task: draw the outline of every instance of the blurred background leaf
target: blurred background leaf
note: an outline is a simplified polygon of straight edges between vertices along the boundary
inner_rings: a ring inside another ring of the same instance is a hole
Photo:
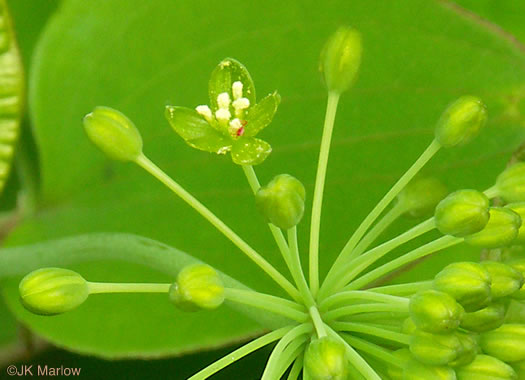
[[[90,145],[82,131],[81,117],[99,103],[120,109],[134,120],[144,135],[146,153],[212,209],[279,268],[284,268],[261,218],[257,218],[253,200],[241,172],[229,159],[191,150],[173,134],[163,116],[164,105],[172,104],[192,107],[207,101],[207,79],[214,66],[227,55],[244,62],[253,76],[260,97],[277,88],[283,99],[275,121],[261,136],[275,147],[273,155],[257,170],[263,183],[285,171],[301,179],[311,195],[326,95],[317,72],[318,53],[326,37],[340,24],[349,24],[363,32],[364,56],[360,77],[354,89],[341,100],[328,175],[321,238],[322,268],[324,272],[352,231],[392,183],[407,168],[432,139],[434,122],[450,100],[469,92],[485,99],[491,116],[488,127],[472,145],[439,154],[426,171],[443,179],[452,190],[462,187],[487,188],[523,138],[525,59],[522,46],[507,34],[441,1],[412,0],[402,1],[274,1],[189,2],[120,0],[65,0],[40,41],[30,69],[30,110],[41,163],[42,189],[38,212],[20,224],[9,238],[8,245],[19,245],[87,232],[129,232],[160,240],[198,257],[252,287],[265,291],[276,291],[272,284],[227,241],[160,185],[133,166],[108,161]],[[63,336],[74,336],[77,326],[63,327],[63,320],[32,318],[17,305],[16,278],[10,281],[6,295],[17,317],[57,345],[64,345]],[[190,317],[163,324],[152,311],[149,319],[161,338],[165,329],[194,329],[195,335],[161,343],[170,352],[209,347],[205,329],[196,329]],[[88,275],[106,280],[158,281],[166,275],[136,267],[99,262],[82,268]],[[123,343],[112,353],[123,356],[133,333],[100,321],[97,344],[77,343],[72,349],[99,355],[113,345],[103,339],[109,334]],[[142,306],[132,298],[115,298],[110,313],[127,319]],[[478,253],[461,249],[438,257],[441,262]],[[231,322],[248,327],[237,338],[258,327],[242,317],[231,315]],[[304,255],[309,219],[305,219],[298,230]],[[428,264],[411,277],[425,278],[438,269]],[[393,234],[410,225],[405,221],[388,233]],[[210,317],[208,325],[218,323]]]

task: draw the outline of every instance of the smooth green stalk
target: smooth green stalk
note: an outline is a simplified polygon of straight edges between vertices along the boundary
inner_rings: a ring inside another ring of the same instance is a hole
[[[297,338],[293,341],[284,349],[279,358],[276,371],[275,370],[273,378],[280,379],[286,371],[298,356],[305,352],[305,346],[310,337],[306,335]]]
[[[392,285],[377,287],[369,289],[370,292],[375,292],[385,294],[395,295],[400,296],[407,295],[411,295],[421,290],[426,290],[432,288],[433,281],[422,281],[420,282],[408,283]]]
[[[352,315],[352,321],[354,322],[373,323],[371,322],[378,323],[396,323],[401,324],[402,320],[406,318],[406,309],[401,311],[386,311],[372,312],[368,312],[361,314],[356,315]]]
[[[337,331],[356,332],[374,336],[389,340],[395,342],[403,344],[408,345],[410,344],[411,336],[406,334],[401,333],[373,326],[369,324],[356,323],[350,322],[333,322],[332,327]]]
[[[274,348],[267,363],[266,367],[262,376],[261,380],[274,380],[273,373],[279,369],[280,359],[285,348],[292,342],[301,336],[309,333],[313,330],[311,324],[302,324],[292,328],[286,335],[284,335]]]
[[[288,240],[291,259],[291,272],[297,286],[302,296],[307,307],[315,305],[314,299],[306,281],[302,268],[300,258],[297,235],[297,227],[295,226],[288,230]]]
[[[434,218],[430,218],[419,224],[400,235],[376,247],[350,262],[341,265],[340,271],[333,271],[334,275],[330,278],[328,275],[321,289],[320,295],[320,299],[324,298],[327,294],[332,294],[337,290],[342,288],[368,267],[388,253],[401,245],[426,233],[435,228],[435,222]]]
[[[342,338],[349,344],[361,351],[365,352],[385,362],[398,367],[401,367],[403,363],[397,357],[393,355],[387,350],[377,345],[347,334],[342,334]]]
[[[112,293],[168,293],[170,288],[171,284],[149,283],[110,283],[88,282],[88,288],[89,294]]]
[[[327,335],[324,323],[319,312],[319,311],[316,306],[311,306],[309,310],[309,313],[316,331],[318,338],[321,338]]]
[[[238,303],[250,306],[284,316],[292,320],[299,322],[305,322],[307,315],[303,310],[305,309],[302,306],[291,301],[278,297],[248,290],[244,290],[229,288],[225,288],[225,298],[229,301]]]
[[[368,291],[360,291],[350,291],[340,292],[333,295],[327,298],[321,302],[320,307],[321,310],[328,310],[332,309],[334,305],[341,303],[347,303],[354,300],[360,300],[373,301],[387,303],[391,304],[408,305],[409,301],[407,298],[400,297],[389,295]]]
[[[251,353],[271,343],[280,339],[292,330],[292,326],[287,326],[269,333],[256,339],[236,350],[232,352],[190,377],[188,380],[204,380],[226,367],[232,364],[238,360]]]
[[[362,304],[354,305],[343,307],[328,311],[324,315],[324,321],[331,321],[340,318],[362,313],[381,312],[399,312],[408,313],[408,305],[397,304],[377,303],[370,303],[366,304]]]
[[[347,349],[348,358],[351,364],[368,380],[382,380],[379,376],[369,364],[356,352],[352,346],[351,346],[337,333],[334,330],[327,326],[328,333],[343,343]]]
[[[339,94],[334,92],[329,92],[328,95],[327,105],[324,124],[318,163],[313,199],[311,223],[310,236],[309,265],[309,276],[310,288],[313,295],[315,297],[319,288],[319,243],[320,229],[321,213],[324,189],[328,160],[333,129],[339,98]]]
[[[400,203],[398,203],[388,211],[370,230],[363,238],[348,257],[348,262],[365,252],[368,247],[395,221],[406,211],[405,207]]]
[[[500,196],[499,195],[499,190],[497,186],[495,185],[482,192],[490,199]]]
[[[278,271],[249,245],[234,232],[221,220],[187,191],[172,179],[145,156],[142,153],[135,162],[140,166],[160,181],[200,214],[229,239],[244,253],[254,262],[278,284],[295,300],[301,302],[301,297],[297,289]]]
[[[388,263],[369,272],[363,276],[357,279],[344,288],[346,290],[357,290],[376,280],[384,275],[409,263],[436,252],[463,242],[464,238],[458,238],[446,235],[405,254],[396,259],[389,262]]]
[[[304,357],[303,355],[299,355],[296,359],[293,365],[287,378],[287,380],[297,380],[301,371],[302,371],[303,367]]]
[[[439,143],[435,139],[427,148],[411,167],[407,171],[394,185],[374,208],[370,213],[363,221],[351,237],[333,264],[327,276],[328,279],[343,261],[345,262],[356,246],[370,227],[390,203],[399,193],[414,177],[429,160],[438,152],[441,147]]]
[[[270,223],[268,223],[271,232],[286,263],[298,289],[307,307],[313,305],[314,301],[306,281],[300,260],[297,239],[297,229],[294,227],[288,231],[288,243],[287,243],[281,230],[281,229]],[[252,166],[244,165],[242,167],[248,182],[255,195],[261,186],[256,174]]]

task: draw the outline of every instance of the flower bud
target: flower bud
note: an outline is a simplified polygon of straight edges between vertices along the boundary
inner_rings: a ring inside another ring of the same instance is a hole
[[[525,201],[525,162],[519,162],[505,169],[498,177],[496,181],[496,187],[499,195],[508,203]]]
[[[454,192],[441,201],[437,206],[435,212],[435,216],[436,226],[441,233],[458,237],[463,237],[482,230],[488,222],[490,217],[489,210],[489,200],[484,194],[475,190],[469,190],[467,189]]]
[[[521,219],[519,215],[513,211],[509,209],[497,207],[492,207],[489,212],[490,214],[490,219],[484,229],[471,235],[465,237],[465,242],[470,245],[486,248],[496,248],[506,246],[512,243],[518,235],[518,232],[521,226]]]
[[[349,363],[346,357],[346,349],[344,345],[334,338],[325,336],[319,339],[313,340],[309,345],[306,351],[304,359],[304,369],[312,380],[322,380],[326,379],[339,380],[346,380],[348,377],[348,369]]]
[[[361,44],[361,37],[358,31],[352,28],[343,26],[338,29],[327,41],[321,53],[320,62],[320,70],[323,75],[326,86],[330,92],[342,93],[350,87],[354,80],[360,65],[362,49]]]
[[[478,133],[481,128],[485,125],[487,118],[487,112],[486,107],[479,98],[471,96],[463,96],[448,106],[438,121],[435,133],[436,140],[444,147],[451,147],[465,144],[472,140]]]
[[[495,299],[510,295],[518,291],[522,286],[524,282],[524,278],[520,272],[512,267],[503,263],[492,261],[485,261],[481,264],[487,269],[491,276],[492,281],[491,286],[491,290],[492,298]]]
[[[388,376],[393,380],[403,380],[403,366],[392,365],[388,365],[387,370]],[[391,353],[397,358],[399,363],[408,363],[408,361],[412,360],[412,355],[409,349],[403,348],[405,349],[399,349]]]
[[[409,305],[410,316],[418,328],[424,331],[434,333],[443,333],[455,330],[459,325],[464,312],[462,306],[455,301],[451,296],[445,293],[433,290],[426,290],[417,293],[411,297]]]
[[[513,211],[519,215],[521,220],[525,220],[525,202],[517,202],[519,203],[514,203],[506,205],[505,208],[511,209]],[[518,231],[518,236],[514,239],[513,244],[521,244],[525,243],[525,224],[522,223]]]
[[[170,287],[169,294],[170,300],[179,308],[184,311],[197,311],[202,309],[206,309],[210,310],[218,307],[224,302],[224,287],[218,274],[212,267],[202,264],[195,264],[186,267],[181,270],[177,277],[177,281]]]
[[[448,366],[432,366],[426,365],[422,363],[415,359],[410,359],[407,363],[404,368],[403,375],[403,380],[456,380],[456,374],[454,370]]]
[[[508,363],[525,360],[525,325],[521,324],[505,324],[496,329],[481,334],[480,345],[484,353],[490,355]]]
[[[256,204],[259,210],[268,221],[278,227],[287,230],[297,225],[300,221],[304,213],[305,189],[301,182],[295,178],[287,174],[282,174],[277,176],[266,186],[259,189],[256,195]]]
[[[89,295],[88,284],[86,280],[76,272],[70,270],[59,268],[43,268],[34,271],[25,276],[21,281],[19,285],[19,292],[22,303],[26,309],[36,314],[45,315],[54,315],[66,312],[74,309],[83,303]]]
[[[477,355],[473,362],[465,366],[456,369],[457,377],[458,380],[518,380],[517,376],[514,370],[507,364],[491,356],[485,355]]]
[[[428,177],[426,178],[418,178],[409,183],[400,193],[397,198],[398,200],[398,204],[402,206],[405,211],[404,214],[412,217],[419,218],[428,216],[432,214],[436,206],[441,200],[445,198],[448,192],[445,186],[438,180],[434,178]]]
[[[421,331],[416,331],[413,335],[410,342],[410,351],[415,358],[424,364],[437,366],[442,365],[446,365],[459,359],[462,354],[464,349],[462,343],[456,334],[452,333],[444,334],[434,334]]]
[[[485,332],[497,328],[503,324],[505,320],[506,308],[504,304],[500,302],[495,302],[484,308],[474,312],[465,313],[461,322],[460,327],[467,330],[475,332]]]
[[[462,349],[455,360],[448,364],[452,367],[457,367],[466,365],[472,362],[480,351],[480,348],[478,344],[478,337],[471,334],[464,333],[458,332],[453,333],[456,335],[462,345]]]
[[[513,260],[507,263],[509,265],[513,268],[520,272],[525,279],[525,259],[516,259],[518,260]],[[525,300],[525,285],[522,285],[522,286],[519,290],[512,294],[512,298],[518,300]]]
[[[93,112],[86,115],[83,120],[86,133],[92,142],[109,157],[117,160],[126,161],[135,161],[142,153],[142,139],[139,132],[131,120],[128,119],[125,115],[118,111],[108,107],[96,107]]]
[[[457,302],[461,304],[466,311],[473,311],[478,310],[488,305],[491,299],[491,279],[487,270],[481,264],[470,262],[457,262],[449,265],[436,275],[433,282],[434,289],[451,295]]]

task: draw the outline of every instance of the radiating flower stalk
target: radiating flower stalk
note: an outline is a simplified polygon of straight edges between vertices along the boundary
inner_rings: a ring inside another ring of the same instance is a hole
[[[342,26],[327,42],[321,54],[321,70],[328,92],[328,101],[313,197],[308,276],[304,273],[298,246],[297,226],[305,211],[306,191],[301,182],[290,174],[279,174],[265,186],[260,185],[253,166],[262,163],[271,152],[270,144],[254,137],[271,122],[280,102],[277,91],[257,102],[253,81],[243,65],[231,58],[223,60],[213,72],[209,84],[210,105],[199,105],[195,109],[173,106],[166,107],[166,116],[173,129],[192,147],[217,154],[230,154],[234,163],[240,165],[254,194],[256,206],[265,218],[290,273],[290,279],[278,270],[207,208],[145,156],[141,137],[133,123],[122,113],[107,107],[98,107],[83,120],[87,135],[108,157],[135,163],[155,177],[200,214],[229,239],[287,293],[287,298],[224,286],[219,272],[205,264],[194,264],[183,268],[172,284],[114,283],[89,282],[77,273],[62,268],[44,268],[28,274],[20,284],[21,300],[28,310],[41,315],[59,314],[76,308],[93,294],[130,292],[163,293],[180,310],[189,312],[219,308],[226,301],[283,317],[285,322],[270,332],[250,342],[192,376],[191,380],[206,379],[227,366],[262,347],[276,342],[262,376],[263,380],[304,378],[309,380],[348,379],[454,379],[467,380],[525,379],[525,289],[524,285],[525,259],[513,254],[515,246],[525,241],[521,218],[525,216],[525,163],[518,163],[506,169],[496,180],[494,186],[484,191],[464,189],[449,194],[438,180],[419,176],[420,169],[442,148],[450,149],[473,140],[487,119],[486,106],[475,96],[463,96],[447,107],[437,123],[435,137],[424,152],[378,203],[351,236],[322,282],[319,278],[319,237],[324,186],[332,134],[339,99],[354,82],[360,64],[361,40],[358,31]],[[415,261],[461,243],[500,252],[497,260],[474,262],[455,262],[445,267],[432,279],[394,285],[377,285],[377,281]],[[371,267],[389,252],[435,229],[443,236],[406,252],[380,266]],[[401,216],[426,219],[398,236],[379,244],[375,243],[383,232]]]

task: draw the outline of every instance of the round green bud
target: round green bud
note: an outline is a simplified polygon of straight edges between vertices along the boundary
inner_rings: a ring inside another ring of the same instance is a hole
[[[525,162],[519,162],[505,169],[498,177],[496,181],[496,186],[499,196],[503,198],[507,203],[525,201]]]
[[[36,314],[45,315],[54,315],[66,312],[74,309],[83,303],[87,298],[89,294],[88,284],[86,280],[76,272],[70,270],[59,268],[43,268],[34,271],[25,276],[21,281],[19,285],[19,292],[22,303],[26,309]]]
[[[490,355],[508,363],[525,360],[525,325],[521,324],[504,324],[496,329],[481,334],[480,345],[484,353]]]
[[[451,367],[447,366],[434,366],[426,365],[422,363],[415,359],[410,359],[405,365],[403,373],[403,380],[456,380],[456,372]]]
[[[523,259],[519,259],[513,260],[507,263],[509,265],[521,273],[524,278],[525,278],[525,258],[521,258]],[[513,299],[520,300],[525,300],[525,285],[521,285],[523,286],[517,291],[511,295]]]
[[[409,348],[411,353],[416,359],[425,364],[438,366],[441,365],[447,365],[459,359],[463,354],[464,348],[461,341],[456,334],[452,333],[442,334],[433,334],[418,330],[412,335]]]
[[[519,215],[521,220],[525,220],[525,202],[517,202],[519,203],[514,203],[506,205],[505,208],[511,209],[513,211]],[[522,223],[518,231],[518,235],[516,237],[513,242],[515,244],[521,244],[525,243],[525,224]]]
[[[401,332],[405,334],[412,335],[417,329],[417,327],[413,320],[409,317],[404,320],[402,326],[402,330]]]
[[[387,368],[387,373],[389,377],[393,380],[403,380],[403,366],[391,365],[389,364]],[[403,349],[399,349],[391,353],[397,358],[399,363],[408,363],[408,361],[412,360],[412,355],[409,349],[405,348]]]
[[[480,348],[478,344],[478,337],[471,334],[464,333],[460,332],[453,333],[459,338],[462,348],[457,358],[453,361],[448,364],[452,367],[457,367],[467,365],[473,361],[480,351]]]
[[[486,248],[495,248],[507,246],[513,242],[518,235],[519,230],[521,226],[521,219],[519,215],[510,209],[495,207],[489,209],[490,218],[484,229],[471,235],[465,237],[465,242],[469,245]]]
[[[511,363],[512,368],[514,369],[517,374],[519,380],[520,379],[525,379],[525,361],[519,361],[521,362],[517,362]]]
[[[458,237],[463,237],[481,231],[487,224],[490,218],[489,209],[489,199],[481,192],[474,190],[465,189],[452,193],[440,202],[437,206],[435,212],[435,218],[436,226],[441,233]]]
[[[177,281],[170,287],[169,294],[170,300],[180,309],[184,311],[197,311],[203,309],[211,310],[220,306],[224,300],[224,287],[218,274],[212,267],[202,264],[193,264],[182,269],[177,276]]]
[[[435,134],[436,140],[444,147],[451,147],[465,144],[472,140],[478,133],[481,128],[485,125],[487,118],[487,112],[486,107],[479,98],[471,96],[463,96],[448,106],[439,119],[436,127]]]
[[[510,323],[525,324],[525,302],[512,299],[508,300],[506,299],[502,299],[505,301],[506,309],[505,319],[505,323]]]
[[[464,311],[463,307],[458,303],[449,295],[445,293],[433,290],[425,290],[417,293],[411,297],[409,305],[410,317],[418,328],[424,331],[432,333],[443,333],[455,330],[460,324]]]
[[[478,263],[468,262],[456,262],[448,265],[434,277],[433,283],[433,289],[444,292],[452,296],[456,301],[462,305],[465,310],[469,312],[478,310],[488,305],[491,300],[491,278],[489,273],[483,266]]]
[[[346,91],[352,84],[358,71],[361,61],[362,48],[361,43],[361,35],[357,30],[344,26],[338,29],[328,40],[325,44],[322,50],[320,60],[320,70],[323,75],[325,83],[329,91],[340,93]]]
[[[491,285],[491,293],[493,299],[501,298],[512,294],[520,290],[524,282],[523,274],[511,266],[500,262],[490,261],[485,261],[481,263],[489,272],[492,280]]]
[[[142,153],[142,147],[143,145],[141,135],[131,120],[130,120],[122,113],[114,109],[107,107],[96,107],[93,111],[85,116],[83,120],[85,131],[92,142],[110,158],[123,161],[135,161]]]
[[[431,216],[437,204],[446,197],[448,193],[447,189],[437,178],[427,177],[423,178],[418,178],[410,182],[398,195],[398,204],[405,210],[404,215],[417,218]]]
[[[505,320],[506,310],[505,304],[500,302],[495,302],[484,308],[470,313],[465,313],[461,322],[460,327],[467,330],[480,333],[497,328],[503,324]]]
[[[475,359],[470,364],[456,369],[457,379],[460,380],[517,380],[517,374],[510,366],[494,357],[486,355],[477,355]]]
[[[312,380],[344,380],[348,379],[349,363],[346,357],[346,349],[344,345],[334,338],[326,336],[312,341],[309,345],[305,353],[304,360],[304,369]]]
[[[305,189],[301,182],[292,176],[286,174],[277,175],[267,186],[260,188],[256,194],[256,206],[265,218],[269,222],[282,229],[289,229],[297,225],[300,221],[304,213]]]

